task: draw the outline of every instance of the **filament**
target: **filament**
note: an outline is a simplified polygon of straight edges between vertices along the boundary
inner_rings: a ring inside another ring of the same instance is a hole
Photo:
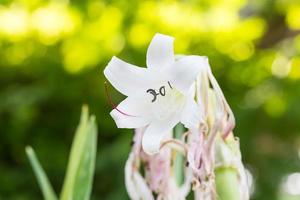
[[[120,113],[126,116],[131,117],[138,117],[133,115],[128,114],[125,112],[124,112],[118,108],[117,107],[113,102],[109,92],[108,89],[107,83],[105,80],[104,84],[105,88],[105,93],[108,101],[112,108],[119,112]]]

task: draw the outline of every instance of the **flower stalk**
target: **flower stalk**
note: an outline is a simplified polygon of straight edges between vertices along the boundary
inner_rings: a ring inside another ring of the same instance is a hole
[[[184,161],[185,159],[183,154],[179,152],[175,152],[175,159],[174,168],[176,180],[177,185],[179,186],[183,183],[184,179],[184,168],[185,166]],[[178,124],[174,129],[174,138],[179,139],[179,141],[182,137],[185,131],[184,126],[182,124]]]

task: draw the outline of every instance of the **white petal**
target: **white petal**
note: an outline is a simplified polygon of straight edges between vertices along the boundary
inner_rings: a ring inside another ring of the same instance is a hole
[[[117,108],[111,111],[111,115],[115,121],[117,125],[118,128],[139,128],[148,125],[150,121],[148,117],[149,107],[150,102],[146,101],[143,97],[128,97],[120,103],[117,107]]]
[[[136,188],[133,175],[134,172],[133,171],[134,169],[133,168],[134,156],[131,152],[126,162],[125,167],[125,184],[127,192],[130,198],[130,199],[135,200],[139,200],[139,196],[137,190],[136,192]]]
[[[136,173],[135,172],[134,177],[136,184],[137,189],[140,195],[138,196],[140,196],[139,200],[141,199],[144,200],[154,200],[154,198],[150,189],[146,183],[146,182],[143,177],[142,177],[140,173]]]
[[[175,59],[174,55],[173,44],[174,38],[169,36],[157,33],[153,38],[148,48],[146,61],[147,63],[147,67],[153,69],[159,69],[165,66],[168,66],[174,63]]]
[[[148,200],[154,200],[152,193],[147,185],[145,181],[138,171],[138,170],[133,168],[133,165],[135,161],[134,158],[134,153],[131,152],[125,166],[125,185],[130,199],[135,200],[141,200],[139,199]]]
[[[165,73],[172,85],[183,93],[186,94],[188,93],[190,88],[195,81],[201,70],[205,70],[207,59],[206,57],[200,56],[185,56],[177,61],[171,66],[166,69],[163,73]]]
[[[109,81],[118,91],[127,96],[131,95],[135,95],[138,92],[144,92],[145,88],[147,88],[147,81],[149,78],[146,68],[138,67],[125,62],[121,60],[116,57],[113,57],[106,67],[104,71],[105,76]]]
[[[181,123],[184,124],[185,127],[190,129],[193,130],[197,130],[202,119],[203,115],[203,111],[201,108],[192,97],[189,97],[186,103],[181,116]]]
[[[162,140],[174,127],[180,120],[180,117],[177,115],[175,115],[171,118],[164,120],[154,121],[150,123],[145,132],[142,141],[142,145],[143,149],[147,154],[152,155],[159,152],[160,145]]]

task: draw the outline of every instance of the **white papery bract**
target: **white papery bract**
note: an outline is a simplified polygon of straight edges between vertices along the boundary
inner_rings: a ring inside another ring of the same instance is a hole
[[[109,81],[118,91],[128,97],[118,105],[119,106],[110,113],[119,128],[138,128],[148,126],[143,137],[142,144],[144,151],[149,154],[153,154],[158,153],[161,142],[164,136],[173,129],[176,124],[181,122],[188,128],[193,129],[197,129],[200,119],[200,115],[197,103],[194,99],[193,88],[194,83],[199,73],[207,67],[207,58],[199,56],[185,56],[175,61],[173,49],[173,38],[162,34],[156,34],[153,38],[148,48],[146,61],[147,68],[138,67],[127,63],[115,57],[113,57],[103,72]]]

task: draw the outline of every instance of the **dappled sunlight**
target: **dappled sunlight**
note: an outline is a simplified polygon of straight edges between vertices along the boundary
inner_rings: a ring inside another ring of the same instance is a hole
[[[296,79],[300,79],[300,57],[298,56],[299,57],[294,57],[291,61],[291,70],[289,74],[289,78],[296,80]]]
[[[12,45],[3,50],[3,59],[5,59],[10,65],[15,66],[21,65],[24,61],[32,55],[35,49],[34,48],[33,44],[29,44],[25,42],[26,43],[20,43],[17,45]]]
[[[240,43],[236,42],[231,48],[229,52],[230,52],[229,54],[231,58],[237,61],[240,61],[248,59],[249,57],[253,55],[254,51],[254,47],[252,43]]]
[[[152,36],[153,34],[150,27],[142,23],[137,23],[133,25],[132,25],[129,31],[128,38],[129,42],[135,47],[137,48],[141,47],[145,47]]]
[[[299,31],[300,27],[300,5],[292,5],[288,8],[286,20],[288,25],[289,25],[289,27],[293,29],[298,29]]]
[[[290,59],[289,59],[285,56],[281,54],[278,54],[274,61],[273,60],[272,67],[272,74],[275,76],[279,78],[284,78],[288,76],[290,72],[291,68],[291,63]]]
[[[29,32],[31,28],[30,23],[30,18],[29,14],[25,9],[16,7],[7,8],[3,7],[0,7],[0,34],[12,41],[17,40],[24,37]]]
[[[274,94],[273,96],[266,100],[265,105],[264,103],[264,108],[265,110],[270,116],[275,117],[279,117],[283,115],[287,108],[286,101],[280,93],[278,94]]]
[[[123,14],[120,8],[109,5],[102,2],[92,1],[88,3],[87,10],[88,18],[84,18],[76,8],[69,6],[65,0],[60,3],[56,2],[47,4],[32,10],[23,10],[6,7],[2,8],[2,19],[10,18],[1,22],[0,28],[7,37],[14,38],[26,35],[28,37],[37,35],[36,39],[44,45],[53,45],[66,38],[62,48],[64,68],[69,72],[78,72],[87,67],[95,66],[101,59],[107,55],[117,53],[121,51],[126,40],[135,48],[139,48],[144,47],[155,32],[161,32],[165,33],[174,32],[174,37],[179,38],[175,45],[177,50],[183,52],[187,52],[190,45],[190,38],[193,37],[201,43],[202,39],[212,40],[215,47],[218,51],[227,55],[235,61],[241,61],[249,59],[255,52],[253,42],[263,35],[265,28],[265,24],[262,19],[255,17],[251,17],[244,19],[240,19],[239,14],[239,9],[244,5],[245,1],[233,1],[231,5],[223,1],[218,2],[218,4],[208,4],[202,8],[191,4],[176,2],[161,2],[143,1],[138,7],[136,14],[132,20],[134,22],[128,26],[129,31],[125,38],[121,31],[123,27]],[[82,52],[74,49],[75,46],[86,47],[88,50],[93,49],[95,53]],[[74,61],[75,56],[81,61]],[[85,44],[90,43],[88,48]],[[86,58],[80,58],[81,55]],[[235,34],[235,38],[231,37]],[[71,41],[75,41],[73,45]]]
[[[62,47],[62,52],[64,56],[64,67],[68,72],[73,73],[78,73],[83,69],[87,67],[88,68],[95,66],[105,57],[112,54],[116,54],[122,50],[125,42],[123,36],[120,31],[122,23],[122,16],[121,12],[118,8],[114,7],[106,7],[100,15],[92,17],[91,21],[86,21],[78,32],[69,38],[64,41]]]
[[[78,19],[79,17],[75,15],[75,12],[71,12],[66,5],[62,4],[63,5],[57,4],[50,4],[46,6],[39,8],[32,13],[32,17],[31,21],[33,30],[36,31],[41,42],[45,44],[52,44],[56,42],[61,37],[65,35],[73,32],[78,24]]]

